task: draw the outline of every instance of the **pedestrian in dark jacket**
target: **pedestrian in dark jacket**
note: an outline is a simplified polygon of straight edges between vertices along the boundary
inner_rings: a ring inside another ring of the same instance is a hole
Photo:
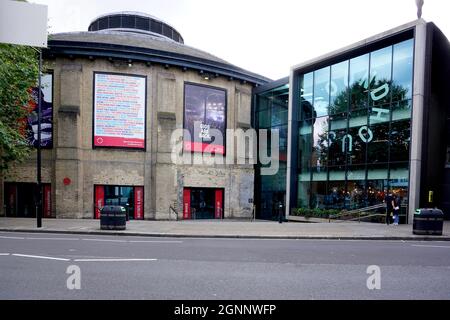
[[[387,196],[385,197],[386,209],[386,224],[389,225],[391,221],[391,215],[393,214],[394,204],[394,200],[393,196],[391,192],[388,192]]]

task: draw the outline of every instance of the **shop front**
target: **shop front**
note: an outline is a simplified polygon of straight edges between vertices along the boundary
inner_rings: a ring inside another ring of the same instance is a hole
[[[37,184],[33,183],[12,183],[8,182],[4,184],[4,205],[6,217],[34,218],[36,217],[37,199]],[[43,218],[50,218],[54,217],[52,213],[51,184],[42,184],[43,192]]]
[[[223,209],[224,191],[223,189],[207,188],[184,188],[183,197],[183,219],[187,220],[194,219],[223,219]]]
[[[127,211],[129,219],[134,220],[144,220],[144,188],[141,186],[126,186],[96,185],[94,188],[94,218],[99,220],[101,211],[104,206],[114,205],[115,206],[123,206]]]

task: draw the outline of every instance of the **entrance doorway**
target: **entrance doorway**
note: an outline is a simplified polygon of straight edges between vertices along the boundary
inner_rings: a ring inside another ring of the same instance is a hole
[[[36,199],[37,191],[37,184],[31,183],[4,183],[4,204],[5,212],[7,217],[11,217],[36,218],[36,209],[37,203]],[[42,184],[43,197],[42,201],[43,205],[43,218],[53,218],[51,204],[51,184]]]
[[[183,197],[183,219],[223,219],[223,199],[224,189],[208,188],[184,188]]]

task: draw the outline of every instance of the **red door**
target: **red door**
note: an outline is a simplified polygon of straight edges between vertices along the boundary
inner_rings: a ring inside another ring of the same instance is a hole
[[[104,186],[95,186],[95,201],[94,205],[95,219],[100,219],[100,210],[104,207],[105,201],[105,197]]]
[[[223,190],[221,189],[216,189],[215,194],[215,218],[218,219],[222,219],[223,217]]]
[[[17,188],[15,184],[8,184],[7,188],[6,186],[7,192],[7,202],[8,206],[7,209],[6,216],[13,217],[17,215]]]
[[[188,188],[184,188],[183,193],[183,219],[191,219],[191,190]]]
[[[43,209],[43,214],[44,218],[50,218],[52,217],[51,202],[51,185],[47,184],[46,183],[43,187],[43,204],[44,202]]]

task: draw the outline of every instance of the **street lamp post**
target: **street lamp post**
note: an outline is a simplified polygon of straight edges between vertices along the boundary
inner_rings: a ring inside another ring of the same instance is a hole
[[[43,199],[42,190],[41,167],[41,122],[42,118],[41,99],[42,99],[41,92],[41,81],[42,59],[42,50],[39,50],[39,57],[38,80],[38,115],[37,150],[37,212],[36,216],[37,220],[37,228],[42,228],[42,197]]]

